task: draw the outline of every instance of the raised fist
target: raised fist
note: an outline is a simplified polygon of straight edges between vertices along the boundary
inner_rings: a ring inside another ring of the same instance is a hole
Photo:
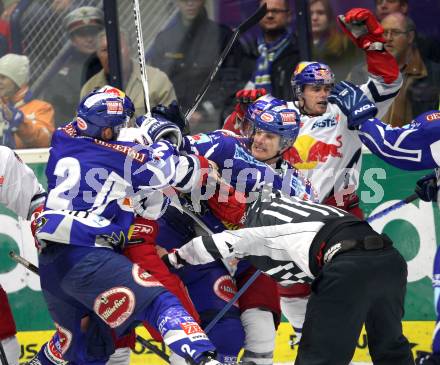
[[[338,15],[338,21],[342,29],[352,40],[359,48],[366,50],[377,50],[382,51],[384,48],[385,39],[383,37],[383,28],[370,10],[361,8],[353,8],[344,15]]]

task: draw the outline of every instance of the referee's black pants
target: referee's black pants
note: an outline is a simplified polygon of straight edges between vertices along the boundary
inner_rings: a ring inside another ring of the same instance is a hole
[[[414,361],[407,339],[403,336],[401,322],[404,311],[403,307],[407,280],[407,264],[398,251],[392,247],[376,250],[354,250],[339,254],[326,264],[312,285],[312,293],[308,303],[302,337],[295,365],[346,365],[352,360],[362,327],[365,322],[370,353],[375,365],[413,365]]]

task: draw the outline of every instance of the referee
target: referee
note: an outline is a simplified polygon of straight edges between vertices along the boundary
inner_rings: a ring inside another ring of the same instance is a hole
[[[345,365],[351,362],[363,324],[366,328],[370,354],[375,365],[414,365],[409,343],[402,333],[403,307],[407,281],[407,265],[400,253],[392,246],[392,242],[386,235],[375,232],[369,224],[338,208],[302,200],[275,192],[266,200],[261,197],[248,206],[245,229],[226,231],[209,236],[197,237],[176,251],[167,255],[164,260],[171,266],[178,267],[187,264],[195,265],[208,263],[220,258],[230,258],[247,259],[255,266],[284,286],[300,283],[312,283],[312,293],[308,303],[302,336],[295,365]]]

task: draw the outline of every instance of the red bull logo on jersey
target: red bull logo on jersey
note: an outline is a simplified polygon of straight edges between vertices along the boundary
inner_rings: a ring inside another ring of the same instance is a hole
[[[95,299],[94,306],[94,310],[102,320],[112,328],[116,328],[126,321],[130,317],[134,310],[135,304],[135,297],[133,292],[129,288],[123,287],[115,287],[102,293]]]
[[[294,144],[287,152],[289,162],[299,169],[313,169],[320,163],[325,163],[329,157],[342,158],[342,154],[340,151],[342,147],[341,135],[337,136],[336,143],[327,143],[323,141],[319,141],[308,135],[303,135],[298,137]]]

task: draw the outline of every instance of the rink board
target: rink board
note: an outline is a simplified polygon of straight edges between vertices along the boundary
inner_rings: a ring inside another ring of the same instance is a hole
[[[413,345],[413,350],[429,350],[434,320],[433,295],[431,284],[432,264],[440,236],[440,213],[437,205],[424,202],[417,201],[404,206],[371,224],[377,231],[387,233],[391,238],[408,263],[408,284],[405,305],[404,329]],[[32,238],[27,222],[21,222],[10,212],[0,205],[0,283],[8,294],[16,322],[23,351],[22,361],[29,358],[52,333],[53,326],[41,293],[41,289],[38,276],[29,272],[9,259],[8,252],[12,249],[34,263],[38,261]],[[363,164],[363,171],[360,177],[360,187],[358,191],[362,201],[361,205],[367,217],[412,194],[417,179],[428,172],[406,172],[388,166],[370,154],[365,154]],[[294,358],[296,349],[289,346],[293,332],[286,323],[282,323],[277,338],[276,362],[289,362]],[[26,151],[22,156],[35,172],[41,182],[45,185],[45,162],[47,158],[47,151],[30,152]],[[151,357],[151,365],[162,361],[155,355],[150,354],[138,344],[135,352],[133,361],[145,363],[144,356]],[[355,359],[359,361],[369,361],[365,336],[361,335]]]
[[[431,341],[431,336],[435,323],[430,321],[405,321],[403,324],[404,332],[412,345],[412,349],[414,353],[418,350],[429,350]],[[290,326],[285,322],[280,325],[277,333],[274,363],[291,362],[296,357],[297,351],[297,346],[292,345],[294,334]],[[34,331],[30,332],[19,332],[18,338],[22,348],[22,354],[21,361],[27,360],[33,357],[42,344],[46,342],[54,332],[51,331]],[[136,343],[136,346],[131,356],[131,364],[165,365],[167,363],[156,355],[152,353],[139,343]],[[371,361],[368,351],[366,338],[364,330],[359,339],[354,357],[354,361],[359,362],[367,362]],[[140,329],[136,332],[145,339],[150,339],[150,337],[144,329]],[[162,348],[160,343],[151,340],[151,343],[158,347]],[[167,349],[163,348],[167,353]]]

